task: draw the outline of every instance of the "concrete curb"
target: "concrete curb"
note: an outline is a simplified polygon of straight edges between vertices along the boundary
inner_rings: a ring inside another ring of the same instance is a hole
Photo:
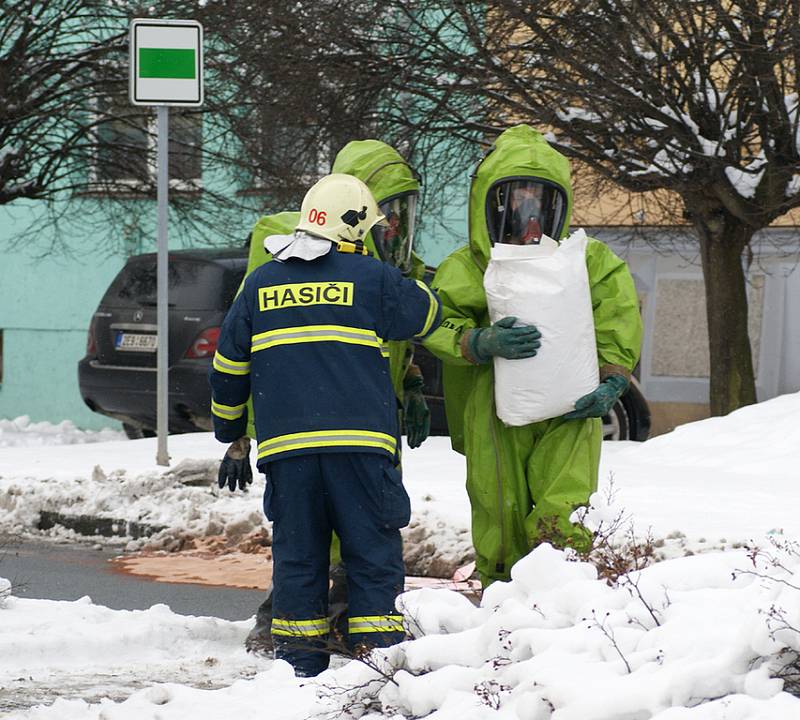
[[[57,525],[74,531],[79,534],[90,537],[92,536],[115,537],[138,539],[144,537],[148,537],[166,529],[166,526],[159,526],[124,520],[83,515],[68,515],[56,512],[42,510],[37,526],[37,530],[49,530]]]

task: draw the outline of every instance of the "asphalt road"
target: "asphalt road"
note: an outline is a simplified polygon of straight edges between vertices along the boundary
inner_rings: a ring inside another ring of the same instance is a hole
[[[129,576],[112,571],[107,561],[121,551],[107,548],[98,550],[86,545],[69,545],[38,541],[9,542],[0,547],[0,576],[8,578],[15,587],[12,593],[18,597],[60,600],[76,600],[88,594],[94,603],[117,609],[146,609],[157,603],[167,604],[175,613],[200,616],[213,616],[229,620],[242,620],[253,616],[264,595],[263,591],[177,583],[154,582],[140,577]]]

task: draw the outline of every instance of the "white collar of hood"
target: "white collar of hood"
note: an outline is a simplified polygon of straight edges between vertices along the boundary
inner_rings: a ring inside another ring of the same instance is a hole
[[[265,238],[264,243],[265,250],[272,254],[273,258],[279,261],[284,261],[291,258],[296,258],[308,261],[316,259],[330,252],[332,244],[329,240],[313,236],[303,231],[296,231],[291,235],[272,235]]]

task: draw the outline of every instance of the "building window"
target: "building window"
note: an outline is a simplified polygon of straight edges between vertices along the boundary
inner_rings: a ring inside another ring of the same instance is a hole
[[[271,176],[288,175],[305,186],[312,184],[322,176],[330,172],[331,165],[329,144],[320,136],[318,128],[298,125],[288,126],[271,125],[262,129],[261,143],[264,150],[266,177],[259,178],[263,183],[267,184]]]
[[[147,183],[150,175],[148,158],[151,142],[148,134],[149,120],[146,113],[143,109],[123,104],[111,96],[101,96],[97,101],[98,116],[109,118],[98,124],[96,132],[96,147],[94,169],[94,180],[101,185],[128,184],[142,184]]]
[[[153,186],[157,179],[157,120],[155,111],[150,108],[132,106],[124,96],[114,93],[98,97],[96,106],[99,120],[95,131],[96,147],[93,160],[92,177],[99,191],[143,190]],[[169,175],[171,188],[189,191],[202,189],[202,115],[198,111],[180,108],[170,108],[169,127]]]
[[[197,112],[190,113],[184,110],[172,108],[170,113],[169,122],[169,176],[171,180],[185,183],[200,182],[202,177],[202,115]]]
[[[330,172],[332,161],[332,144],[325,131],[315,124],[295,121],[287,125],[285,114],[263,109],[241,119],[241,124],[233,129],[242,141],[248,166],[240,181],[243,194],[262,194],[268,196],[271,204],[278,208],[299,205],[308,187]]]

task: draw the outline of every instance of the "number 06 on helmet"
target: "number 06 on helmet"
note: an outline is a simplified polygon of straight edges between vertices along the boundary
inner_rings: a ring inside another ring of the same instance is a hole
[[[385,217],[381,213],[375,200],[367,186],[357,178],[348,174],[334,173],[321,178],[306,194],[302,202],[300,221],[296,230],[327,239],[333,242],[343,241],[354,242],[363,241],[370,229],[377,224],[386,224]]]

